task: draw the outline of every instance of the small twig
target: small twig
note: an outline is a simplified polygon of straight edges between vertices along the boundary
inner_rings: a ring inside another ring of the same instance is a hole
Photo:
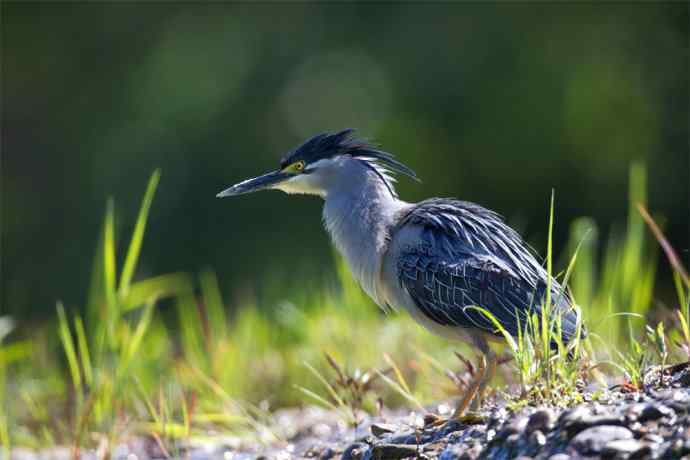
[[[324,352],[325,357],[330,366],[334,369],[338,377],[339,382],[344,385],[346,384],[345,374],[342,370],[340,366],[332,356],[328,352]]]
[[[85,406],[81,413],[79,414],[74,441],[72,448],[72,458],[75,460],[79,460],[81,457],[81,451],[80,446],[82,437],[92,413],[92,411],[99,393],[95,391],[90,394]]]
[[[153,438],[161,452],[166,459],[170,459],[172,458],[170,454],[166,448],[163,441],[159,435],[154,432],[150,434],[152,438]]]
[[[461,354],[457,351],[453,352],[456,356],[466,367],[471,376],[475,376],[475,370],[474,366],[471,361],[467,359]]]
[[[650,215],[642,203],[637,203],[637,207],[642,217],[650,228],[666,255],[671,265],[676,271],[688,287],[690,288],[690,277],[679,258],[661,230]]]

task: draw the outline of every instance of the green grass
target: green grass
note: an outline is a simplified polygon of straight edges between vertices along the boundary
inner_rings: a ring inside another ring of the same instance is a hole
[[[336,258],[337,288],[310,289],[307,293],[285,288],[286,295],[261,305],[249,299],[238,305],[226,305],[214,272],[164,274],[140,280],[135,276],[150,210],[161,174],[155,171],[149,182],[123,260],[118,262],[115,201],[107,201],[101,239],[95,255],[88,300],[83,317],[57,303],[56,323],[35,328],[27,335],[12,333],[13,323],[7,318],[0,318],[0,439],[7,455],[10,445],[36,447],[54,444],[72,445],[73,449],[100,444],[108,446],[131,434],[149,434],[166,452],[174,453],[180,440],[204,436],[212,430],[228,431],[268,442],[282,436],[269,415],[277,407],[318,403],[338,411],[345,422],[356,424],[361,411],[375,413],[382,405],[417,407],[461,394],[472,370],[462,362],[472,352],[468,347],[432,336],[405,315],[383,315],[360,290],[341,261]],[[542,403],[567,405],[580,400],[579,383],[599,379],[604,386],[612,381],[641,387],[646,367],[689,359],[690,353],[690,297],[685,272],[674,265],[677,296],[673,320],[662,324],[652,305],[658,248],[636,206],[646,202],[645,168],[633,164],[630,183],[630,212],[626,225],[618,228],[603,242],[595,222],[585,217],[570,224],[571,239],[560,264],[555,258],[552,237],[557,212],[553,196],[549,210],[546,267],[562,283],[569,285],[590,335],[570,345],[574,359],[567,359],[566,345],[561,342],[559,319],[546,308],[522,325],[519,338],[505,337],[512,361],[504,367],[494,386],[511,383],[520,390],[509,395],[511,405]],[[163,321],[157,306],[162,298],[172,300],[177,322]],[[560,346],[554,351],[549,345],[553,339]]]

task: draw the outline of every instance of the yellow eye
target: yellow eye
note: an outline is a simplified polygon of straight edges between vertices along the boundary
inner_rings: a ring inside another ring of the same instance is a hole
[[[293,173],[299,173],[303,171],[305,167],[305,162],[303,161],[300,161],[293,163],[283,169],[284,172]]]

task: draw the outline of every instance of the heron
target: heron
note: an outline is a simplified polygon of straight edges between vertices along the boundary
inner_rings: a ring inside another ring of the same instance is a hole
[[[314,195],[323,198],[323,223],[334,244],[362,289],[385,311],[404,309],[419,323],[433,333],[449,339],[466,341],[480,353],[477,370],[464,395],[457,403],[453,416],[460,419],[469,407],[476,414],[480,409],[486,388],[496,371],[498,356],[489,344],[507,333],[516,337],[534,312],[539,314],[547,298],[551,299],[552,312],[560,316],[562,343],[568,343],[577,334],[579,315],[565,288],[551,278],[533,251],[499,214],[474,203],[447,198],[433,198],[410,204],[399,198],[395,188],[396,176],[401,175],[419,181],[416,173],[393,155],[366,141],[355,138],[353,128],[337,132],[317,134],[285,154],[276,170],[238,183],[216,194],[218,198],[242,195],[262,190],[278,190],[290,194]]]

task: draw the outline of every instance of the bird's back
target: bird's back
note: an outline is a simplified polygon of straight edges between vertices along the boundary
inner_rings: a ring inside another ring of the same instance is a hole
[[[476,204],[450,199],[430,199],[412,206],[400,215],[397,225],[391,233],[389,246],[382,269],[388,300],[395,306],[402,305],[422,324],[443,335],[456,335],[457,331],[499,334],[489,318],[476,307],[488,310],[508,332],[516,337],[519,328],[524,329],[528,315],[541,312],[547,289],[547,274],[530,249],[515,231],[506,225],[499,215]],[[553,280],[551,292],[553,312],[560,316],[563,342],[567,343],[577,332],[577,314],[565,289]]]

